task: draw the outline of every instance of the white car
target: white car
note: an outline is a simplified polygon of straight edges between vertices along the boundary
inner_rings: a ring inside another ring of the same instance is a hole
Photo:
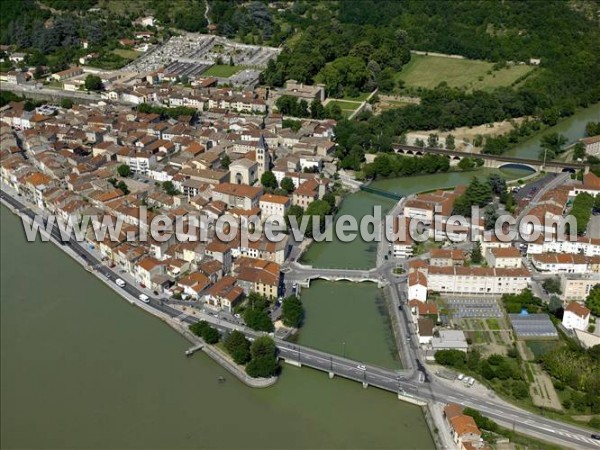
[[[118,278],[115,281],[115,282],[118,286],[123,288],[124,286],[125,288],[126,284],[122,279]]]
[[[239,313],[235,313],[237,314],[234,314],[234,317],[237,319],[241,319],[241,315]]]
[[[150,301],[148,296],[144,294],[140,294],[138,298],[139,298],[139,300],[145,303],[149,303],[149,301]]]
[[[367,370],[365,365],[358,365],[357,368],[359,370],[365,371]]]
[[[465,376],[465,375],[461,373],[461,374],[458,375],[457,379],[460,381],[462,381]]]

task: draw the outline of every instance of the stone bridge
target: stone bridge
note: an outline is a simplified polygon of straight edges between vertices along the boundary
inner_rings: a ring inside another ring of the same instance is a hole
[[[573,162],[546,161],[546,163],[540,160],[511,157],[511,156],[461,152],[439,148],[407,146],[407,145],[394,144],[393,149],[395,153],[410,156],[421,156],[427,154],[434,154],[443,155],[449,158],[452,166],[464,158],[478,158],[484,160],[484,167],[493,168],[527,168],[538,172],[542,171],[558,173],[565,172],[569,172],[573,173],[582,170],[587,174],[590,168],[589,164]]]
[[[320,279],[331,281],[370,282],[377,283],[379,287],[387,285],[387,282],[379,270],[375,268],[368,270],[338,269],[314,268],[310,266],[297,263],[293,263],[282,269],[287,280],[296,282],[308,288],[311,280]]]

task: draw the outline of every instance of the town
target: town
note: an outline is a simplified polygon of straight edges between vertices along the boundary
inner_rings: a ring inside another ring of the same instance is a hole
[[[474,139],[455,143],[455,136],[415,131],[400,135],[382,151],[372,151],[356,136],[368,120],[350,120],[377,112],[378,88],[366,93],[347,110],[326,84],[284,79],[280,87],[269,86],[263,76],[286,49],[243,43],[218,35],[216,26],[207,25],[208,34],[183,32],[157,40],[156,18],[144,15],[131,23],[133,37],[119,39],[120,53],[134,55],[121,68],[113,68],[82,39],[80,63],[58,71],[27,64],[33,56],[11,45],[0,47],[2,100],[0,111],[0,177],[3,205],[22,217],[24,229],[37,230],[123,298],[165,321],[191,342],[186,356],[201,350],[249,387],[271,387],[287,365],[312,369],[392,392],[402,401],[423,407],[436,447],[451,449],[517,448],[541,441],[569,448],[595,448],[599,445],[600,411],[600,326],[600,176],[592,163],[600,154],[600,123],[589,122],[590,135],[572,142],[550,143],[544,148],[555,156],[539,160],[483,151]],[[305,345],[297,338],[314,317],[306,314],[303,296],[317,280],[376,285],[382,295],[400,367],[395,370],[346,356],[346,342],[342,354]],[[365,269],[313,265],[306,255],[334,225],[325,223],[325,217],[337,218],[348,198],[365,193],[380,199],[392,221],[374,223],[379,232],[407,230],[417,221],[424,239],[415,240],[410,233],[370,245],[375,265]],[[390,177],[461,173],[469,182],[403,193],[374,182]],[[206,240],[142,237],[154,217],[190,225],[200,218]],[[86,216],[122,224],[115,238],[88,226],[80,240],[64,235],[60,228],[76,229]],[[242,234],[274,223],[284,228],[284,238],[274,243],[264,235],[248,242]],[[304,218],[308,224],[298,240],[290,230]],[[520,231],[516,240],[502,240],[494,232]],[[519,177],[504,176],[502,169],[520,169]],[[235,224],[213,225],[226,217],[235,219]],[[557,157],[564,152],[577,154],[570,160]],[[473,206],[482,210],[482,217],[471,216]],[[226,240],[219,237],[225,231],[235,237]]]

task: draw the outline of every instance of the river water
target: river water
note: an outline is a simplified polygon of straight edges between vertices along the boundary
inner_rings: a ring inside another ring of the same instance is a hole
[[[1,401],[0,430],[1,448],[371,448],[432,449],[433,443],[420,409],[394,399],[394,395],[341,379],[328,380],[326,373],[286,366],[276,386],[261,391],[243,386],[200,352],[188,360],[182,355],[189,343],[158,320],[129,305],[50,243],[26,243],[19,220],[4,207],[0,208],[0,239]],[[308,316],[298,341],[359,360],[394,368],[400,367],[380,291],[372,284],[330,283],[318,281],[302,293]],[[369,268],[375,264],[375,247],[359,240],[346,245],[336,241],[313,245],[305,257],[308,262],[321,267]],[[486,175],[488,169],[465,173],[453,173],[376,181],[372,186],[404,194],[467,183],[472,176]],[[379,203],[384,211],[393,205],[390,200],[363,192],[347,197],[339,213],[361,217]],[[582,136],[586,121],[600,119],[600,105],[594,105],[546,132],[559,131],[572,141]],[[540,134],[509,153],[524,157],[537,156]],[[502,171],[509,178],[525,175],[523,171]],[[228,378],[225,384],[216,383],[219,375]]]

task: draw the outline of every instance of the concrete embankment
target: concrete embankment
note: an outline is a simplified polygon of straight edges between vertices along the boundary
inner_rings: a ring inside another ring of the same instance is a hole
[[[277,377],[265,378],[254,378],[250,377],[245,373],[244,368],[234,363],[229,356],[216,347],[204,343],[201,339],[190,332],[184,324],[165,313],[154,308],[131,295],[100,274],[91,270],[87,270],[122,298],[131,304],[136,306],[151,314],[166,323],[188,340],[195,346],[203,344],[201,348],[208,356],[249,387],[260,388],[268,387],[272,385],[277,381]],[[69,246],[62,245],[54,239],[53,235],[46,233],[41,226],[39,233],[53,243],[66,254],[76,261],[85,268],[89,266],[89,262],[84,259]],[[0,199],[1,203],[5,206],[12,212],[23,220],[31,223],[32,219],[24,213],[14,207],[4,199]]]

